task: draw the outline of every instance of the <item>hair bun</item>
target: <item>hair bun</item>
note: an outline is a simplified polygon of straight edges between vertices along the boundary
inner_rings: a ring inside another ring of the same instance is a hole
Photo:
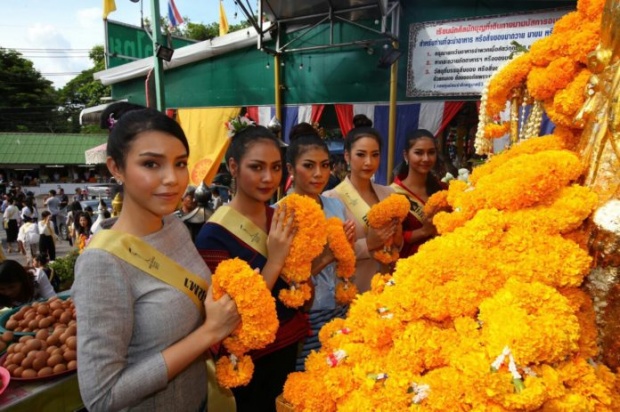
[[[366,115],[362,114],[358,114],[353,117],[353,124],[355,128],[366,127],[371,127],[373,126],[373,122]]]

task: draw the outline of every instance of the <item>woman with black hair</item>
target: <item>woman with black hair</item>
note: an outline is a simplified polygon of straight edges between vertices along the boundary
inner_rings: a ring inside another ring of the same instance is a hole
[[[321,195],[329,179],[330,173],[330,161],[328,147],[315,130],[311,128],[302,133],[291,133],[289,146],[287,150],[287,167],[290,174],[294,176],[295,182],[293,193],[309,197],[319,204],[326,218],[336,217],[342,221],[343,228],[348,239],[353,244],[355,240],[355,224],[352,219],[347,220],[345,205],[339,199],[326,197]],[[307,311],[310,325],[310,333],[304,340],[301,352],[297,359],[296,370],[304,370],[304,361],[311,351],[318,351],[321,347],[318,334],[323,325],[338,317],[343,318],[349,306],[340,304],[336,301],[335,295],[337,280],[335,272],[335,258],[329,246],[325,245],[323,252],[312,261],[312,273],[313,295]]]
[[[404,258],[416,253],[420,245],[436,235],[437,231],[432,222],[432,216],[425,216],[423,209],[429,197],[433,194],[446,188],[432,173],[439,157],[439,150],[437,141],[430,131],[423,129],[419,129],[410,133],[407,137],[403,154],[404,161],[400,165],[391,187],[398,193],[406,195],[410,202],[410,212],[403,222],[403,234],[404,244],[399,257]]]
[[[204,411],[207,403],[207,371],[205,360],[208,349],[228,336],[240,324],[235,302],[227,294],[215,301],[207,284],[211,273],[192,244],[189,234],[182,222],[173,214],[189,181],[187,166],[190,146],[180,125],[162,113],[149,108],[127,112],[112,126],[107,145],[107,165],[110,172],[124,188],[123,207],[112,227],[98,232],[77,260],[72,294],[78,315],[78,377],[81,396],[89,411],[135,410],[146,411]]]
[[[218,208],[201,230],[196,240],[196,245],[205,262],[213,271],[221,261],[232,258],[239,258],[247,262],[251,267],[259,270],[276,301],[276,309],[279,325],[275,341],[264,348],[251,353],[254,364],[254,372],[251,380],[247,386],[233,388],[238,412],[253,411],[261,412],[275,411],[275,399],[281,393],[288,374],[294,371],[299,342],[307,336],[309,327],[302,310],[287,307],[277,298],[280,290],[287,289],[288,285],[280,275],[293,240],[292,216],[285,221],[284,209],[270,207],[268,203],[281,183],[283,164],[279,141],[272,132],[264,127],[246,123],[244,129],[236,131],[226,155],[227,164],[236,186],[236,192],[231,202]]]
[[[346,178],[334,189],[323,193],[326,197],[338,197],[347,207],[348,215],[354,220],[356,227],[356,239],[355,248],[357,261],[354,281],[360,293],[369,291],[372,277],[378,272],[388,273],[391,269],[373,258],[373,251],[383,248],[388,240],[393,239],[393,245],[399,249],[402,243],[401,226],[398,222],[393,222],[377,229],[373,228],[368,225],[366,216],[371,207],[394,192],[390,187],[373,183],[371,179],[379,167],[382,140],[378,131],[369,127],[355,127],[347,135],[345,139],[345,160],[350,168],[350,175]]]

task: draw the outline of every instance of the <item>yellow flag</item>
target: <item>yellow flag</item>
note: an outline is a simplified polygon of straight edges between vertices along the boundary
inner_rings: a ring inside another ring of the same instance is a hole
[[[228,23],[223,4],[224,3],[220,0],[220,20],[219,22],[220,36],[222,36],[228,33],[229,29]]]
[[[107,19],[108,15],[112,12],[117,10],[116,9],[115,0],[103,0],[103,19]]]
[[[198,186],[203,180],[208,186],[216,175],[230,141],[225,123],[240,113],[240,108],[212,108],[178,109],[177,114],[177,120],[182,127],[188,140],[190,151],[188,162],[188,167],[190,175],[190,184]]]

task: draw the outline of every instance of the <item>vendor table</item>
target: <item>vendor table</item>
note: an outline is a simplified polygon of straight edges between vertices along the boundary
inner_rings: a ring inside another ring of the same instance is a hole
[[[8,388],[0,396],[0,411],[23,412],[73,412],[83,409],[83,403],[80,396],[78,384],[77,373],[73,373],[68,375],[41,381],[11,381]]]

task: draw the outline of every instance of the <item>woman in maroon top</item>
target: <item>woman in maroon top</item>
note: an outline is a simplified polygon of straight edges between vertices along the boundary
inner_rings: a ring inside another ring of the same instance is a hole
[[[410,133],[407,137],[403,153],[404,161],[400,165],[398,172],[391,186],[397,192],[407,196],[411,204],[410,212],[403,223],[403,235],[404,243],[400,253],[400,258],[405,258],[416,253],[420,245],[436,235],[437,231],[432,222],[432,216],[425,216],[423,209],[429,197],[433,194],[445,188],[432,172],[439,155],[438,144],[432,133],[424,129],[419,129]]]

